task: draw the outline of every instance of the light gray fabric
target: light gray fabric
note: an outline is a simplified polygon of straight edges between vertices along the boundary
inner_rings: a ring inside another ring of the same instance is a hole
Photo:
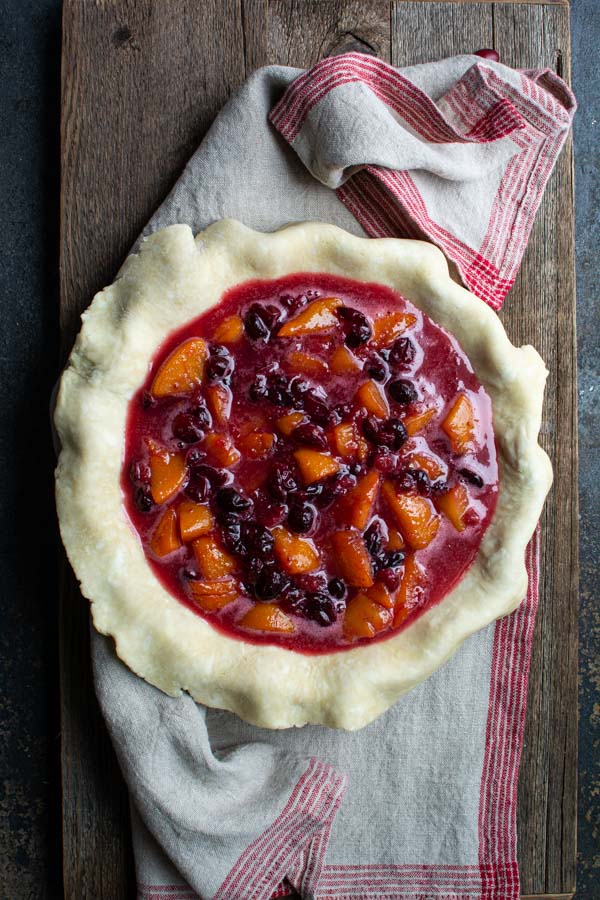
[[[136,809],[134,830],[139,885],[187,883],[201,898],[213,897],[243,850],[277,818],[312,756],[327,762],[348,777],[348,788],[335,821],[327,854],[327,864],[345,865],[384,863],[478,865],[478,810],[484,750],[493,636],[493,625],[468,641],[449,664],[360,733],[348,734],[314,726],[274,733],[252,727],[227,712],[203,709],[186,696],[176,699],[167,697],[131,673],[116,657],[110,641],[94,634],[93,651],[97,693]],[[267,122],[268,112],[298,71],[274,66],[255,73],[226,105],[164,204],[153,217],[144,233],[175,222],[186,222],[197,232],[220,217],[236,217],[255,229],[273,230],[291,221],[315,219],[332,222],[358,235],[365,232],[331,189],[312,176],[295,153]],[[404,152],[410,152],[411,166],[420,171],[432,165],[449,179],[458,202],[465,178],[499,172],[511,151],[508,145],[429,147],[406,131],[403,144],[397,141],[400,125],[383,105],[361,87],[357,94],[349,87],[343,91],[336,138],[325,153],[321,129],[312,130],[320,139],[309,151],[313,172],[333,186],[348,175],[346,167],[375,159],[390,165],[402,165]],[[474,61],[465,57],[407,71],[408,76],[439,98]],[[242,892],[241,897],[269,897],[273,884],[251,894]],[[314,885],[301,887],[306,896],[318,896]],[[311,825],[316,834],[324,823],[317,818]],[[325,802],[323,819],[333,808]],[[330,784],[340,786],[333,770]]]

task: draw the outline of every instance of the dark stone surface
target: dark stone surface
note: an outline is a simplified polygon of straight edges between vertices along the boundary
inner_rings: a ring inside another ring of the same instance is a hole
[[[60,0],[0,0],[0,222],[4,245],[0,260],[0,384],[3,390],[0,411],[0,711],[0,898],[60,897],[60,825],[58,757],[59,734],[57,668],[55,521],[52,499],[52,456],[48,431],[47,404],[57,365],[58,148],[60,39]],[[600,243],[600,115],[597,49],[600,44],[600,14],[597,0],[574,0],[572,12],[575,90],[581,107],[575,123],[578,275],[581,528],[580,801],[578,898],[600,898],[598,735],[600,720],[600,614],[597,603],[598,588],[600,455],[595,427],[600,384],[597,377],[600,355],[598,255]]]

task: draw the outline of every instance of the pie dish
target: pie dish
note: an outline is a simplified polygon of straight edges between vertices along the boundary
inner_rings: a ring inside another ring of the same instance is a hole
[[[61,381],[54,418],[62,446],[55,478],[62,538],[99,632],[113,636],[119,657],[147,681],[173,696],[187,690],[198,702],[233,711],[249,722],[272,729],[314,723],[349,729],[362,728],[447,660],[467,636],[517,607],[527,588],[524,554],[551,482],[551,466],[538,441],[546,368],[533,347],[512,347],[495,313],[450,279],[444,256],[429,243],[391,239],[362,239],[323,223],[298,223],[271,234],[257,233],[232,220],[222,220],[195,237],[187,226],[177,224],[149,236],[124,264],[115,282],[93,299]]]

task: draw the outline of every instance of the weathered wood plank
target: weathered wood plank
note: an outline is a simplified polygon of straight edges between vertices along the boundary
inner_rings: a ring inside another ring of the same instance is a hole
[[[125,254],[156,206],[161,202],[230,92],[245,77],[242,23],[237,0],[171,0],[167,5],[125,0],[107,3],[67,0],[63,8],[61,255],[60,266],[63,355],[67,353],[79,326],[79,316],[97,289],[110,282]],[[120,900],[133,896],[127,797],[94,697],[90,670],[87,608],[65,562],[62,583],[61,640],[63,827],[63,864],[65,897],[81,900]]]

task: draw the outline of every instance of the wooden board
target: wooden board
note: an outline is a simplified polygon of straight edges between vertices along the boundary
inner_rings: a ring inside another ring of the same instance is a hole
[[[562,0],[505,3],[398,0],[132,0],[65,0],[63,16],[61,252],[61,325],[64,357],[71,347],[81,313],[97,289],[110,282],[132,242],[169,189],[231,91],[257,66],[272,63],[306,66],[327,55],[353,49],[375,54],[397,65],[416,63],[484,46],[495,47],[507,64],[526,67],[550,66],[568,80],[570,73],[568,5]],[[532,662],[526,730],[519,788],[519,854],[524,895],[571,895],[575,884],[577,685],[577,505],[576,392],[572,150],[569,142],[558,163],[543,200],[519,277],[501,314],[513,343],[534,343],[550,371],[542,439],[555,467],[555,486],[544,511],[541,594]],[[67,564],[62,560],[61,652],[64,896],[81,900],[120,900],[134,895],[126,793],[93,696],[89,659],[88,614]]]

